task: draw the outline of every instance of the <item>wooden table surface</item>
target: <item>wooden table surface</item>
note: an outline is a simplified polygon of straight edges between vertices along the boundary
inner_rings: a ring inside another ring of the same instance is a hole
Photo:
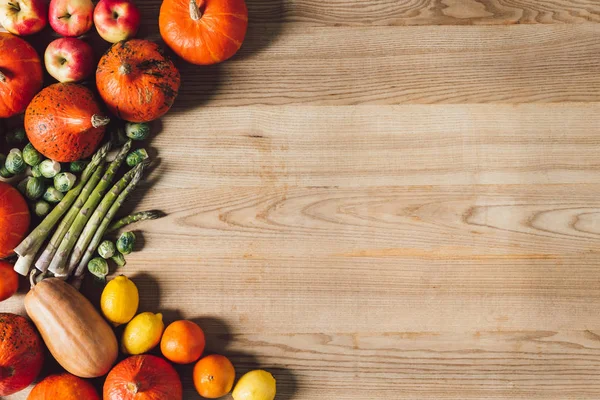
[[[600,3],[596,0],[370,0],[248,0],[250,24],[247,40],[235,59],[214,67],[181,66],[184,83],[175,108],[160,123],[151,145],[160,162],[130,205],[130,209],[163,209],[169,217],[137,226],[145,244],[123,270],[141,287],[141,311],[163,311],[167,323],[177,318],[195,319],[206,329],[209,350],[230,355],[240,373],[260,367],[272,371],[278,382],[278,400],[449,399],[600,399]],[[155,39],[159,0],[139,1],[147,22],[141,34]],[[182,368],[186,399],[196,399],[188,368]],[[0,310],[22,312],[22,295],[0,305]]]

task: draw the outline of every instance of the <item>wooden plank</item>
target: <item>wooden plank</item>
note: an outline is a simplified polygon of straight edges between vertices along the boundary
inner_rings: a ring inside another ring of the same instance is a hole
[[[325,2],[316,0],[247,0],[251,24],[276,23],[300,23],[304,25],[353,26],[404,25],[437,25],[526,24],[575,23],[600,22],[600,4],[594,0],[538,0],[534,1],[486,0],[394,0],[364,1],[330,0]],[[152,22],[155,18],[161,4],[160,0],[152,0],[138,3]]]
[[[262,186],[266,190],[288,186],[321,186],[358,187],[408,185],[563,183],[596,183],[599,170],[598,157],[600,146],[600,104],[502,105],[440,105],[317,107],[255,107],[197,108],[193,113],[176,112],[164,120],[159,134],[151,141],[162,161],[152,181],[153,188],[165,186],[174,188],[240,186]]]
[[[292,25],[281,30],[266,27],[250,36],[240,55],[226,64],[202,69],[188,65],[181,65],[184,82],[177,105],[184,108],[205,104],[212,107],[221,106],[303,104],[324,105],[435,103],[508,103],[593,102],[600,101],[600,76],[597,72],[600,61],[600,24],[491,27],[487,26],[465,27],[444,26],[426,27],[323,28]]]

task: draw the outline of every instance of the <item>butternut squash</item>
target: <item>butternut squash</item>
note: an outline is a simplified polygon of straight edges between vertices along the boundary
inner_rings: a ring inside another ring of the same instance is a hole
[[[43,280],[33,287],[25,298],[25,306],[27,313],[38,329],[45,343],[53,356],[63,368],[72,374],[82,378],[94,378],[107,374],[115,362],[118,355],[118,345],[114,332],[105,320],[99,314],[88,300],[69,284],[57,278],[49,278]]]

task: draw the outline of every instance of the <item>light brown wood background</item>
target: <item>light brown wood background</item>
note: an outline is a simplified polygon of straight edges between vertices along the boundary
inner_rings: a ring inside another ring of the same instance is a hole
[[[161,160],[130,208],[165,210],[168,218],[139,225],[145,244],[122,271],[139,283],[143,311],[164,311],[168,323],[176,318],[194,318],[206,329],[209,349],[230,355],[240,373],[259,367],[272,371],[278,381],[278,400],[449,399],[594,399],[600,398],[600,4],[597,0],[248,0],[251,27],[240,54],[225,64],[208,68],[181,65],[184,83],[175,108],[161,123],[151,145]],[[139,2],[147,21],[141,35],[155,38],[159,0]],[[181,369],[188,399],[198,398],[192,387],[189,368]],[[0,306],[2,310],[22,311],[20,296]]]

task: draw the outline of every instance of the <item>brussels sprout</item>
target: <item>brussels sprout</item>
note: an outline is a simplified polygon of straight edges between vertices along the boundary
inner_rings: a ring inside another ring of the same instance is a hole
[[[39,164],[32,167],[31,168],[31,175],[34,177],[38,178],[43,177],[42,172],[41,174],[40,165],[42,164]]]
[[[40,163],[40,170],[43,176],[47,178],[53,178],[61,171],[61,167],[60,163],[49,159],[46,159]]]
[[[60,192],[65,193],[69,191],[74,185],[76,181],[76,176],[69,172],[64,172],[57,174],[54,178],[54,187]]]
[[[50,212],[52,208],[50,204],[47,202],[43,200],[38,200],[34,205],[34,213],[39,217],[45,217]]]
[[[69,164],[69,168],[70,172],[75,173],[81,173],[89,163],[89,161],[74,161]]]
[[[107,261],[100,257],[96,257],[89,261],[87,266],[90,273],[97,277],[101,279],[105,278],[109,271],[109,267]]]
[[[136,238],[133,232],[124,232],[119,237],[116,244],[117,250],[121,253],[125,255],[130,254],[133,250],[135,243]]]
[[[9,178],[13,176],[5,167],[6,156],[4,154],[0,153],[0,177],[5,178]]]
[[[28,143],[24,148],[22,154],[24,160],[27,165],[34,166],[38,165],[43,159],[43,155],[35,149],[31,143]]]
[[[5,138],[7,143],[10,145],[17,145],[22,143],[25,142],[26,138],[26,133],[24,129],[25,128],[19,128],[17,129],[12,131],[6,134]]]
[[[32,200],[36,200],[40,198],[45,193],[46,186],[42,178],[30,177],[26,184],[26,189],[25,194],[28,199]]]
[[[98,253],[101,257],[105,259],[109,259],[114,256],[116,252],[116,248],[114,243],[109,240],[105,240],[99,245],[98,249]]]
[[[110,259],[113,261],[120,267],[122,267],[126,265],[126,261],[124,256],[122,253],[118,252],[116,252],[116,254]]]
[[[129,166],[133,167],[139,164],[143,161],[149,158],[148,154],[146,150],[142,148],[143,149],[138,149],[133,151],[127,155],[126,161]]]
[[[26,177],[18,183],[16,187],[21,194],[26,195],[27,185],[28,181],[32,178],[30,177]]]
[[[56,203],[60,202],[63,198],[64,194],[60,192],[53,187],[48,187],[44,193],[43,195],[43,199],[51,203]]]
[[[14,175],[22,173],[25,170],[26,166],[25,162],[24,162],[21,150],[17,148],[10,150],[5,162],[5,167],[8,172]]]
[[[125,132],[127,137],[134,140],[139,141],[145,140],[149,136],[150,132],[150,125],[147,123],[133,123],[127,122],[125,125]]]

